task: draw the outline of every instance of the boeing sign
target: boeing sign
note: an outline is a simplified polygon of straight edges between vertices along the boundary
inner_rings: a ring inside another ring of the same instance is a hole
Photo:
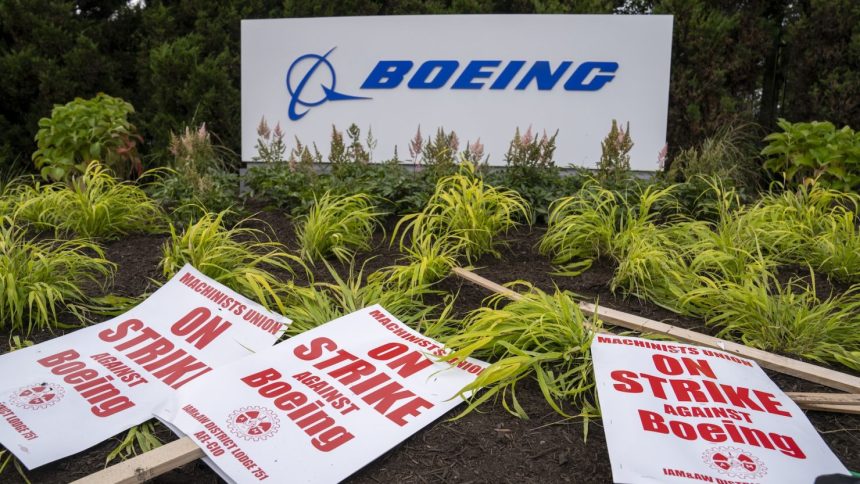
[[[333,126],[343,131],[353,122],[366,131],[370,127],[378,141],[375,159],[391,159],[397,146],[402,154],[419,126],[426,135],[439,127],[455,131],[463,141],[480,139],[490,154],[490,164],[504,164],[503,156],[516,129],[558,130],[557,164],[593,166],[599,157],[600,143],[614,119],[630,124],[635,145],[631,154],[634,169],[654,170],[657,156],[665,142],[672,18],[665,16],[637,16],[493,15],[489,16],[409,16],[260,20],[242,21],[242,92],[243,160],[255,157],[256,127],[261,118],[282,123],[288,134],[325,150]]]
[[[398,88],[408,77],[407,88],[416,90],[449,88],[456,90],[479,90],[485,88],[492,90],[524,90],[532,86],[539,90],[552,90],[570,70],[570,75],[563,84],[563,89],[569,91],[598,91],[611,81],[619,67],[617,62],[604,62],[586,61],[573,68],[573,61],[563,61],[554,67],[550,61],[535,61],[526,66],[527,61],[475,60],[469,61],[457,75],[461,62],[457,60],[425,60],[412,72],[416,62],[408,60],[383,60],[378,62],[361,85],[361,90],[388,90]],[[305,54],[298,57],[289,67],[286,77],[286,87],[291,97],[287,115],[291,121],[299,121],[309,109],[329,101],[372,99],[368,97],[345,94],[335,90],[337,79],[335,68],[327,58],[336,48],[332,48],[323,55]],[[319,67],[325,70],[326,81],[319,85],[324,95],[314,100],[303,99],[304,88]],[[493,82],[486,81],[495,74],[495,70],[499,70]],[[513,82],[520,72],[524,72],[518,81]],[[297,105],[306,108],[301,112],[297,112]]]

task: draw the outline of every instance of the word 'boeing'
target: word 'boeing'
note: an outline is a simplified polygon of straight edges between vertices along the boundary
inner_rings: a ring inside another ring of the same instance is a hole
[[[538,90],[553,90],[573,65],[573,61],[563,61],[554,67],[550,61],[535,61],[526,68],[527,61],[513,60],[503,64],[502,60],[472,60],[466,64],[450,87],[452,89],[475,90],[486,88],[493,90],[505,90],[512,86],[516,90],[524,90],[535,84]],[[377,63],[362,85],[360,89],[393,89],[401,85],[408,76],[408,89],[439,89],[446,86],[460,68],[460,62],[456,60],[426,60],[409,76],[416,64],[408,60],[382,60]],[[597,91],[613,80],[620,64],[616,62],[588,61],[580,64],[572,71],[562,87],[568,91]]]

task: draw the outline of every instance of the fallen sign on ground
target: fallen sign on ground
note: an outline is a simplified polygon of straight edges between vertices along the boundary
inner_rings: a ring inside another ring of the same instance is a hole
[[[611,335],[596,335],[591,348],[602,418],[615,482],[635,483],[704,481],[709,482],[753,481],[762,483],[813,482],[819,475],[849,473],[827,446],[797,405],[782,392],[755,362],[712,349],[683,344]]]
[[[350,314],[291,338],[273,347],[220,368],[187,385],[156,415],[190,437],[202,448],[217,472],[235,482],[336,482],[342,480],[406,438],[440,417],[464,400],[456,395],[486,367],[486,363],[471,359],[454,362],[438,362],[434,357],[446,353],[441,344],[418,333],[399,321],[378,304]]]
[[[115,318],[30,347],[0,356],[0,371],[4,376],[0,395],[0,442],[30,469],[83,450],[147,420],[175,391],[222,365],[270,347],[279,338],[289,321],[210,279],[186,264],[175,276],[139,305]]]

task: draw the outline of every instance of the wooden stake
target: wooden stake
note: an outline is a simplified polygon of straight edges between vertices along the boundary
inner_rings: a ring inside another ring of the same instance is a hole
[[[76,481],[71,484],[103,484],[110,483],[127,484],[142,483],[183,465],[206,456],[190,437],[184,437],[150,451],[107,468]]]
[[[591,315],[596,313],[600,319],[607,323],[644,333],[656,333],[668,335],[680,341],[714,348],[756,361],[763,367],[829,387],[853,393],[860,393],[860,378],[843,373],[753,348],[657,321],[584,302],[579,304],[583,312]],[[474,273],[461,268],[454,268],[453,272],[464,279],[493,291],[507,295],[516,294],[516,298],[523,297],[513,291]]]
[[[838,405],[855,405],[860,406],[860,394],[826,393],[803,393],[789,392],[785,394],[798,404],[808,404],[813,405],[817,404]]]

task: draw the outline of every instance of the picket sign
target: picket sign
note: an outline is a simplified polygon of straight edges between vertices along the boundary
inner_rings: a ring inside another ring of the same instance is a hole
[[[668,334],[683,341],[708,346],[755,360],[761,365],[773,370],[834,388],[854,392],[849,394],[827,393],[786,393],[801,409],[856,414],[860,414],[860,378],[755,349],[656,321],[587,303],[580,303],[581,310],[588,314],[597,314],[603,321],[637,331]],[[141,483],[204,456],[203,451],[187,436],[158,448],[115,465],[76,481],[72,484],[135,483]],[[494,292],[502,294],[513,300],[521,300],[524,296],[512,290],[465,269],[454,267],[453,272],[461,278]]]
[[[597,314],[604,322],[645,333],[658,333],[668,335],[682,342],[697,344],[717,349],[756,361],[763,367],[792,376],[851,393],[846,395],[835,394],[844,399],[838,405],[830,394],[804,394],[806,399],[796,402],[804,409],[860,414],[860,378],[850,375],[728,341],[661,322],[588,303],[581,302],[580,307],[583,312],[589,315]],[[456,275],[475,284],[508,297],[514,300],[521,300],[522,296],[514,291],[468,270],[459,267],[452,270]]]

